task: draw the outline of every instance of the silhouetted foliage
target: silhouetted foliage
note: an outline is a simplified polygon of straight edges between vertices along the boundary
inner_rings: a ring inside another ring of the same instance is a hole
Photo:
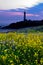
[[[40,26],[43,25],[43,20],[39,21],[33,20],[35,21],[28,20],[24,20],[26,21],[20,21],[15,23],[11,23],[11,24],[2,28],[3,29],[16,29],[28,27]]]

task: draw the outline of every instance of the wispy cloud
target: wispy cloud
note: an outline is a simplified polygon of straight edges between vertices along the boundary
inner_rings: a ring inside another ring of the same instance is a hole
[[[20,16],[24,16],[24,13],[22,12],[10,12],[9,14],[13,16],[14,14],[14,16],[19,15]],[[26,12],[26,16],[34,16],[38,17],[40,15],[36,14],[33,14],[29,13],[31,14],[27,13]]]
[[[5,16],[18,16],[16,15],[20,16],[24,16],[24,13],[22,12],[0,12],[0,15]],[[36,14],[26,13],[26,16],[34,16],[38,17],[39,15],[40,14]]]
[[[37,14],[26,14],[26,16],[33,16],[37,17],[41,15]]]
[[[23,13],[21,12],[6,12],[9,14],[13,16],[13,15],[16,16],[16,15],[23,16]]]
[[[43,0],[0,0],[0,9],[13,9],[20,8],[24,8],[29,7],[29,8],[34,6],[40,3],[43,3]]]

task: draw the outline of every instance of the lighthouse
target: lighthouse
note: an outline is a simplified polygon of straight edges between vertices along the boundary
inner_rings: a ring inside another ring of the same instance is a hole
[[[26,20],[26,12],[24,12],[24,23]]]

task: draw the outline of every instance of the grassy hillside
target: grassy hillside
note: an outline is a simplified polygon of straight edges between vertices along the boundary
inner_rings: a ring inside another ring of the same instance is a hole
[[[39,26],[35,27],[31,27],[23,28],[16,30],[16,32],[23,32],[25,33],[34,32],[32,33],[37,32],[43,32],[43,26]]]

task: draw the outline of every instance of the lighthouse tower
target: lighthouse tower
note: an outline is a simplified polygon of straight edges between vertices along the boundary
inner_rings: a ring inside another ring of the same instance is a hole
[[[26,12],[24,12],[24,23],[26,20]]]

